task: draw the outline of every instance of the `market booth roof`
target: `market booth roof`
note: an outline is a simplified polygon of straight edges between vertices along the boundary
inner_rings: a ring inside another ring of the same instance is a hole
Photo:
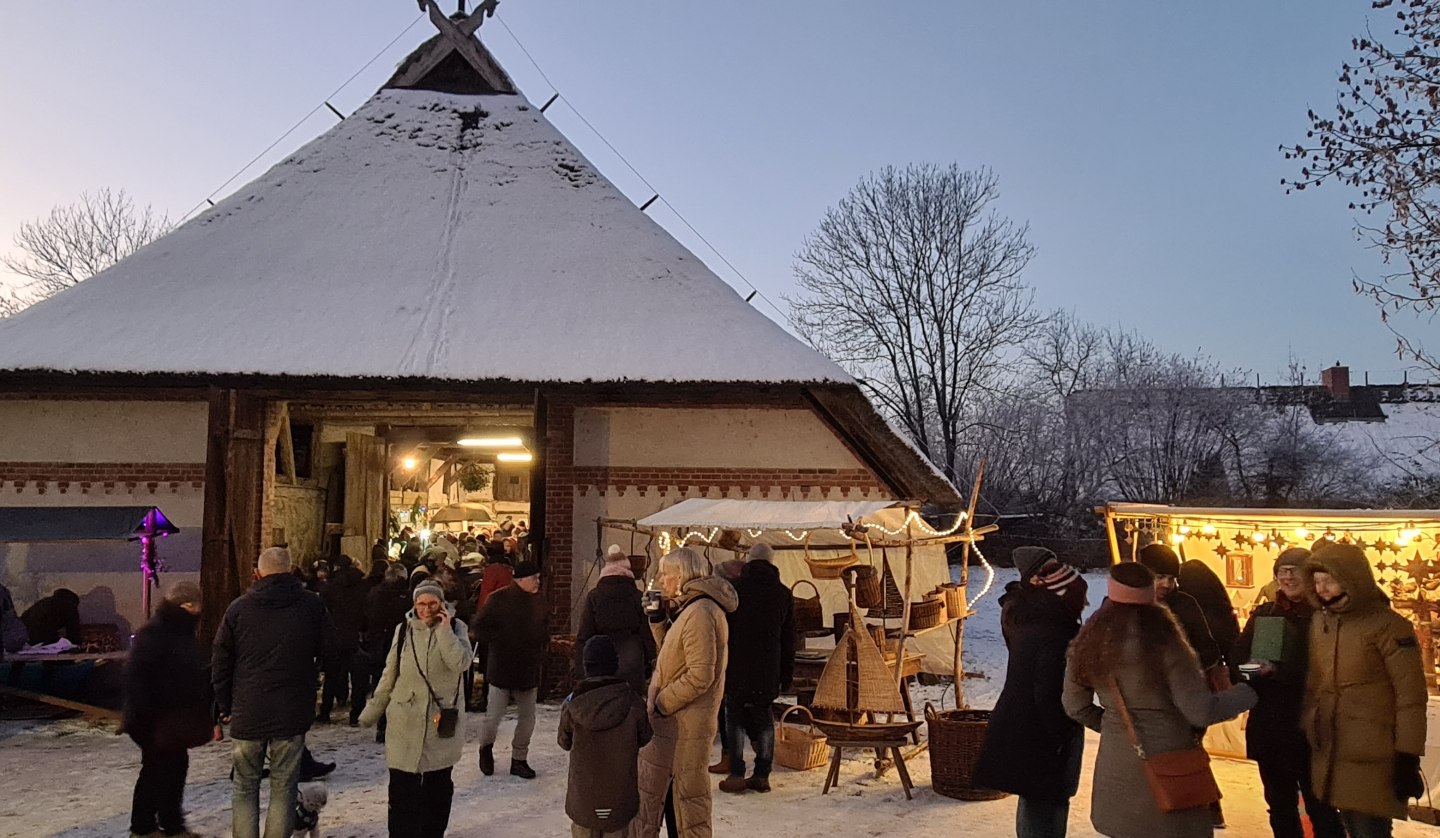
[[[47,542],[108,541],[174,534],[180,532],[157,506],[112,506],[108,507],[0,507],[0,542]]]

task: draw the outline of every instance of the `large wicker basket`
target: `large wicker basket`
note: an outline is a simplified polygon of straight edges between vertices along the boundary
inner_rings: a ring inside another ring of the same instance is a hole
[[[940,594],[946,603],[947,617],[952,618],[960,616],[967,612],[966,587],[955,583],[945,583],[937,588],[936,592]]]
[[[823,630],[825,627],[823,609],[818,589],[810,580],[803,579],[798,581],[791,586],[792,596],[794,607],[794,617],[795,629],[800,632]],[[803,598],[794,594],[796,587],[802,583],[810,586],[813,592],[813,597]]]
[[[852,555],[835,558],[814,558],[807,549],[804,555],[804,560],[808,566],[811,574],[815,579],[832,580],[841,578],[842,573],[848,568],[860,562],[857,555]]]
[[[853,587],[857,608],[868,609],[882,605],[884,594],[880,576],[875,567],[867,564],[857,564],[844,570],[843,575],[848,586]]]
[[[945,600],[941,598],[928,598],[920,602],[912,603],[909,620],[909,630],[916,631],[936,627],[946,622],[947,617]]]
[[[794,770],[805,771],[824,765],[828,757],[828,738],[815,727],[813,717],[808,708],[798,705],[785,710],[776,729],[774,760],[781,765]],[[786,724],[787,716],[798,710],[804,712],[810,723],[804,727]]]
[[[984,742],[990,710],[955,710],[937,711],[928,702],[924,712],[927,723],[933,789],[939,794],[956,799],[974,801],[1001,799],[1008,795],[1004,792],[973,787],[973,772]]]

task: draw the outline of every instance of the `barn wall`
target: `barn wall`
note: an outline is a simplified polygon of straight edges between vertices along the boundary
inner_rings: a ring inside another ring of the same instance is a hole
[[[0,502],[9,507],[156,505],[183,531],[157,543],[167,570],[161,573],[162,585],[199,578],[208,408],[206,402],[0,399]],[[20,610],[59,587],[68,587],[81,596],[82,621],[117,624],[126,636],[143,622],[138,546],[127,542],[104,543],[0,544],[0,580],[10,589]]]
[[[864,467],[810,410],[769,408],[747,409],[595,407],[575,410],[575,465],[686,467],[692,468],[855,469]]]

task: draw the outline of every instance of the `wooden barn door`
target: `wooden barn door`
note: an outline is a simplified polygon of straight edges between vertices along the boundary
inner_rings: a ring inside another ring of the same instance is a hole
[[[370,548],[385,533],[386,447],[384,441],[369,434],[347,433],[345,456],[345,493],[343,550],[363,567],[367,565]]]

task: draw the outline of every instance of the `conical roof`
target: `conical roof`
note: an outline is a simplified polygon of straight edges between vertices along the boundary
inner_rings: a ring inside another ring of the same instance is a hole
[[[38,371],[408,378],[462,381],[851,382],[842,369],[762,315],[621,193],[522,95],[386,88],[350,116],[217,205],[112,268],[0,323],[0,371]],[[433,86],[464,89],[453,52],[425,79]],[[397,79],[438,43],[433,39],[402,65]]]

